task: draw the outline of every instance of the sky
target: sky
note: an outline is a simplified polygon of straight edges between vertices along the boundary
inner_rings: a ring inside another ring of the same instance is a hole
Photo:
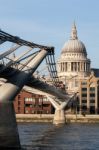
[[[17,36],[26,40],[28,40],[38,44],[41,44],[49,46],[53,46],[55,47],[55,51],[56,61],[59,57],[61,52],[61,50],[64,44],[70,37],[71,28],[74,21],[75,21],[77,28],[79,41],[80,39],[85,45],[87,50],[88,56],[91,60],[91,66],[94,67],[99,68],[99,15],[99,0],[0,0],[0,28],[4,31]]]

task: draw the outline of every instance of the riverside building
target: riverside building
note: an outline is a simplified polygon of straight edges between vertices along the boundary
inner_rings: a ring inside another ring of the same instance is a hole
[[[27,92],[23,90],[16,96],[14,103],[14,106],[16,114],[52,114],[54,113],[54,109],[53,107],[47,98],[44,96],[36,94],[33,94],[29,92]]]
[[[99,114],[99,77],[96,77],[94,74],[94,72],[92,72],[88,79],[86,79],[80,80],[79,96],[79,104],[78,102],[79,111],[80,113],[91,114]]]

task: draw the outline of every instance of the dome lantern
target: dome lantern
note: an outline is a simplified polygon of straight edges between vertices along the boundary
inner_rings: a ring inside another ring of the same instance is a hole
[[[74,23],[72,27],[71,35],[70,39],[73,40],[78,39],[77,34],[77,32],[75,22]]]

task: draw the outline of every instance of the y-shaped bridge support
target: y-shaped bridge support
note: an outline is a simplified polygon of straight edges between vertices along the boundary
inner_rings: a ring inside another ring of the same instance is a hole
[[[46,96],[52,104],[53,105],[55,109],[55,113],[53,121],[54,124],[64,124],[65,122],[65,117],[64,110],[67,104],[69,108],[70,107],[72,102],[72,99],[73,101],[76,93],[70,96],[63,93],[58,89],[56,89],[56,88],[52,86],[47,84],[48,83],[44,83],[40,81],[36,80],[37,82],[32,85],[28,85],[31,87],[25,86],[24,89],[25,90],[32,93],[38,93],[40,94],[41,92],[41,95],[46,95]],[[65,100],[63,103],[62,100]],[[59,98],[60,100],[57,99]],[[35,79],[34,80],[35,82]]]
[[[58,103],[59,102],[53,99],[53,98],[48,96],[48,98],[54,107],[55,108],[55,112],[53,122],[53,124],[59,125],[57,124],[65,124],[66,121],[65,116],[64,110],[67,104],[67,102],[62,102],[60,103],[62,104]]]

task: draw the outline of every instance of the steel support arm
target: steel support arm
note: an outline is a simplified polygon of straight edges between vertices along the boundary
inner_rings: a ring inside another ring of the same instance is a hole
[[[40,51],[37,55],[28,65],[31,69],[29,70],[27,67],[27,66],[23,68],[23,70],[10,79],[9,82],[8,82],[4,84],[0,87],[0,101],[2,102],[11,101],[9,100],[14,100],[15,97],[22,88],[28,81],[30,78],[32,74],[37,68],[42,61],[45,57],[47,55],[48,51],[43,49],[43,50]]]
[[[5,57],[13,52],[20,47],[22,46],[19,45],[15,45],[17,46],[13,47],[7,51],[1,54],[0,55],[0,59],[4,58]]]

